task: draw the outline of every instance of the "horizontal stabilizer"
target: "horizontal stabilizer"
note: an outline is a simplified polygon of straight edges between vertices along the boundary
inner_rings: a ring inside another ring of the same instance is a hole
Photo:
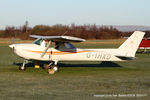
[[[121,56],[115,56],[122,60],[133,60],[134,58],[135,57],[131,57]]]

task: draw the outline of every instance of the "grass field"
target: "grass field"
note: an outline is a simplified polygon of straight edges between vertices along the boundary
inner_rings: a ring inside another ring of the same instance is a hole
[[[53,75],[49,75],[46,70],[41,69],[34,69],[31,65],[24,71],[18,71],[18,64],[22,63],[23,59],[20,58],[13,54],[12,50],[8,46],[8,44],[0,44],[0,96],[0,100],[145,100],[149,100],[150,96],[150,59],[150,54],[136,54],[136,59],[132,61],[122,62],[112,62],[108,63],[102,62],[104,63],[98,62],[60,62],[59,64],[60,68],[59,72]],[[98,43],[94,44],[74,44],[78,47],[89,48],[109,48],[116,47],[116,48],[121,44],[102,44]],[[148,96],[140,97],[96,97],[93,95],[102,95],[105,94],[145,94]]]

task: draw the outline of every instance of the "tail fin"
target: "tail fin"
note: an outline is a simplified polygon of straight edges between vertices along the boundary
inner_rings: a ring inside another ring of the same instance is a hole
[[[142,39],[145,34],[145,32],[135,31],[122,45],[117,49],[119,50],[118,53],[120,54],[124,54],[121,56],[131,57],[135,57],[135,54],[138,48],[139,44],[140,44]]]

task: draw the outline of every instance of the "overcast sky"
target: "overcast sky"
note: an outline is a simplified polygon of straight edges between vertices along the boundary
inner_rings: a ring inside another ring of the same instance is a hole
[[[150,26],[150,0],[0,0],[0,29],[4,29],[5,25],[10,25],[19,26],[24,24],[26,20],[28,21],[30,26],[32,27],[35,25],[42,24],[49,25],[60,24],[69,25],[73,23],[80,25],[87,24],[108,25],[139,25]]]

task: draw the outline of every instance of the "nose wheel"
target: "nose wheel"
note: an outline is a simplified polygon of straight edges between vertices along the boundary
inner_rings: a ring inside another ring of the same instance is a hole
[[[23,66],[19,66],[19,70],[25,70],[25,65],[27,62],[27,60],[25,59],[22,65]]]
[[[19,70],[25,70],[25,67],[23,66],[19,66]]]

